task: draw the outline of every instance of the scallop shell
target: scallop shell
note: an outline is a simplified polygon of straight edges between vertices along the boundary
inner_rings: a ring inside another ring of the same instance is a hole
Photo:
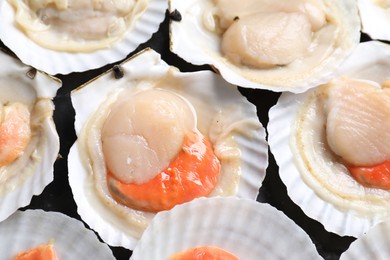
[[[301,159],[297,156],[293,156],[290,136],[292,132],[292,125],[296,117],[297,112],[301,105],[312,92],[295,95],[290,93],[282,94],[277,104],[270,109],[269,116],[270,120],[268,125],[269,141],[271,151],[274,155],[280,170],[280,177],[287,187],[288,194],[295,203],[299,205],[308,216],[321,222],[327,230],[342,235],[360,236],[366,232],[374,225],[389,216],[390,204],[386,202],[390,196],[389,192],[372,189],[364,189],[351,178],[343,174],[327,176],[325,182],[337,191],[328,190],[310,175],[304,179],[298,169]],[[359,45],[354,53],[339,70],[339,74],[358,79],[372,80],[381,83],[388,78],[390,51],[390,46],[377,42],[367,42]],[[359,193],[362,198],[353,200],[343,199],[346,193]],[[381,201],[374,204],[368,201],[368,196],[373,196]],[[340,185],[348,180],[353,180],[346,186]],[[325,160],[330,164],[337,164],[330,162]]]
[[[390,22],[390,6],[387,0],[386,4],[386,0],[357,0],[362,26],[362,32],[368,34],[372,39],[381,40],[390,40],[390,33],[388,29]],[[380,4],[382,1],[383,5]],[[384,5],[387,4],[387,7]]]
[[[0,15],[2,19],[0,26],[0,38],[6,46],[14,52],[22,62],[50,74],[67,74],[73,72],[80,72],[96,68],[124,59],[129,53],[133,51],[142,43],[146,42],[158,29],[160,24],[164,19],[166,10],[168,5],[166,0],[150,0],[147,9],[139,18],[121,41],[115,44],[112,48],[86,53],[76,53],[60,52],[44,48],[31,41],[26,35],[17,28],[14,23],[14,8],[6,1],[0,1]]]
[[[57,212],[47,212],[40,210],[29,210],[25,211],[17,211],[9,218],[0,224],[0,251],[3,259],[10,259],[18,253],[39,245],[46,244],[53,240],[55,250],[60,259],[115,259],[111,251],[108,246],[100,242],[97,237],[92,231],[85,228],[82,222]]]
[[[176,206],[171,210],[158,213],[144,233],[132,254],[130,260],[149,259],[167,259],[170,255],[195,246],[215,246],[230,252],[240,259],[256,260],[260,257],[264,259],[321,259],[308,235],[298,226],[281,212],[267,204],[263,204],[252,200],[230,197],[226,198],[216,197],[208,199],[200,198],[185,204]]]
[[[0,58],[2,66],[0,66],[0,87],[2,90],[1,101],[18,101],[23,102],[29,100],[30,103],[40,99],[39,103],[36,107],[41,106],[43,114],[39,120],[41,136],[36,147],[30,147],[33,149],[32,154],[27,154],[27,156],[33,157],[34,164],[26,165],[21,172],[18,170],[13,178],[0,179],[1,186],[0,205],[0,221],[4,220],[19,208],[28,205],[34,195],[39,195],[44,189],[53,179],[53,165],[57,158],[59,150],[59,139],[52,117],[54,107],[52,100],[61,85],[60,81],[38,71],[33,78],[29,78],[34,74],[34,70],[22,64],[17,60],[7,55],[0,51]],[[11,89],[14,93],[9,96],[5,96],[5,88]],[[28,96],[30,92],[32,97]]]
[[[240,160],[241,174],[237,192],[237,196],[253,199],[257,197],[268,163],[268,148],[265,138],[265,130],[257,118],[255,105],[251,104],[238,92],[237,88],[227,83],[210,71],[205,71],[193,73],[182,73],[162,61],[160,55],[151,49],[146,49],[121,65],[124,75],[122,79],[115,80],[111,70],[84,86],[72,92],[71,98],[76,111],[75,127],[76,133],[79,137],[87,121],[97,110],[100,105],[105,101],[111,92],[124,87],[129,88],[135,87],[135,82],[157,81],[171,75],[177,80],[186,83],[176,90],[193,104],[198,112],[198,120],[208,121],[215,111],[213,107],[203,107],[209,104],[221,106],[221,112],[230,110],[226,128],[239,130],[234,132],[235,139],[242,155]],[[88,172],[88,166],[80,159],[85,158],[85,153],[80,145],[83,141],[78,137],[77,142],[72,146],[69,156],[69,180],[78,209],[80,215],[92,228],[98,232],[104,241],[113,246],[122,246],[126,248],[133,249],[140,235],[134,233],[124,219],[126,217],[119,217],[96,197],[96,192],[90,188],[91,182]],[[155,214],[151,213],[143,213],[147,224]],[[204,133],[209,131],[200,129]],[[245,129],[240,127],[245,125]]]
[[[389,220],[386,221],[378,224],[371,229],[364,235],[353,242],[352,242],[350,246],[345,252],[341,254],[340,258],[341,260],[356,259],[390,259],[390,249],[388,245],[390,241],[390,224]]]
[[[205,29],[203,22],[204,11],[212,9],[214,5],[212,0],[190,0],[186,1],[174,0],[170,0],[170,4],[169,8],[170,12],[177,10],[182,14],[182,20],[178,22],[173,19],[170,24],[171,50],[187,61],[197,65],[209,64],[226,80],[231,83],[242,87],[253,88],[266,89],[279,92],[284,91],[290,91],[295,93],[302,92],[308,89],[328,81],[345,58],[349,55],[359,42],[360,38],[360,20],[357,9],[356,1],[335,1],[325,0],[323,1],[326,7],[325,11],[337,25],[338,31],[333,44],[338,47],[327,51],[319,50],[312,53],[322,54],[327,53],[325,57],[316,57],[304,56],[297,66],[280,66],[273,69],[259,69],[240,66],[235,65],[222,55],[220,46],[221,40],[219,36]],[[314,65],[307,62],[309,59],[318,60]]]

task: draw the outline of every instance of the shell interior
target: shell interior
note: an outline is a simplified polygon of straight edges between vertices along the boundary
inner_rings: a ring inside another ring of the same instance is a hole
[[[102,75],[95,80],[72,92],[71,99],[76,111],[75,127],[78,140],[71,149],[69,156],[69,181],[81,216],[109,245],[120,246],[132,249],[143,231],[155,214],[146,212],[138,211],[119,205],[110,208],[104,204],[116,204],[106,192],[105,177],[96,177],[105,175],[104,159],[95,160],[92,166],[88,163],[84,134],[85,129],[91,129],[88,135],[98,137],[91,143],[99,143],[99,127],[94,127],[99,124],[96,115],[103,115],[111,103],[123,88],[138,91],[153,88],[156,82],[169,82],[165,85],[168,90],[174,91],[189,101],[194,107],[198,115],[198,129],[209,137],[211,141],[224,140],[223,136],[233,135],[240,152],[226,153],[226,160],[222,158],[222,175],[212,195],[224,194],[256,199],[258,191],[265,176],[265,170],[268,164],[267,144],[265,140],[265,131],[258,120],[255,106],[247,101],[238,91],[236,87],[228,84],[214,73],[207,71],[192,73],[182,73],[162,61],[160,55],[152,50],[147,49],[120,65],[125,75],[120,79],[115,79],[111,70]],[[230,163],[235,161],[239,164],[239,181],[233,177],[238,175],[230,173]],[[99,154],[99,149],[89,148],[89,153]],[[99,183],[101,188],[94,189],[94,182]],[[95,175],[91,173],[91,166]],[[92,179],[98,178],[98,182]],[[99,198],[95,194],[101,194]],[[103,197],[105,202],[99,199]],[[216,122],[218,127],[213,126]]]
[[[171,210],[159,213],[153,220],[151,224],[144,233],[140,241],[135,248],[131,257],[132,260],[147,259],[166,259],[174,253],[197,246],[215,246],[231,253],[240,259],[256,259],[260,256],[265,259],[282,259],[286,258],[293,259],[321,259],[308,235],[292,221],[279,211],[269,205],[250,200],[231,197],[227,198],[216,197],[208,199],[201,198],[185,204],[176,206]],[[289,239],[290,236],[295,238],[293,240]]]
[[[131,29],[120,42],[116,43],[113,47],[92,52],[85,53],[60,52],[41,47],[32,41],[14,25],[14,10],[8,1],[1,1],[0,6],[0,13],[2,18],[2,22],[0,26],[0,38],[6,46],[12,50],[22,61],[22,62],[52,75],[60,73],[61,74],[84,71],[100,67],[104,65],[118,61],[125,58],[129,53],[133,51],[142,43],[146,42],[159,27],[160,23],[164,20],[167,4],[167,0],[150,0],[147,9],[139,18]]]
[[[389,212],[388,191],[370,188],[364,188],[348,175],[341,164],[332,160],[332,156],[330,156],[320,148],[314,148],[317,152],[310,152],[309,148],[304,151],[308,156],[310,162],[319,174],[310,173],[301,155],[302,151],[296,144],[296,138],[292,137],[294,127],[297,114],[314,91],[310,91],[303,94],[295,95],[287,93],[282,94],[277,104],[269,112],[270,122],[268,126],[270,148],[279,166],[281,179],[287,187],[288,193],[292,200],[299,205],[308,216],[317,220],[323,224],[327,230],[342,235],[361,236],[374,225],[387,217]],[[354,78],[375,81],[379,84],[388,79],[388,74],[390,51],[389,47],[383,43],[373,42],[361,43],[355,52],[340,69],[339,73]],[[307,139],[317,135],[316,129],[308,129]],[[316,125],[321,128],[325,123],[319,120]],[[286,129],[284,132],[279,129]]]
[[[15,59],[1,52],[0,57],[2,65],[0,69],[1,104],[12,102],[19,102],[27,105],[31,112],[32,138],[24,152],[23,155],[10,164],[1,167],[0,190],[0,221],[5,219],[19,208],[29,204],[33,195],[37,195],[41,193],[47,184],[53,180],[53,165],[57,158],[59,150],[59,138],[52,117],[54,106],[52,100],[61,85],[60,81],[38,71],[37,71],[33,79],[27,76],[31,68],[24,65]]]
[[[10,259],[18,253],[36,246],[53,242],[55,251],[60,259],[87,259],[92,256],[95,259],[115,259],[111,251],[107,245],[100,242],[97,237],[92,231],[87,229],[82,222],[57,212],[47,212],[40,210],[28,210],[26,211],[17,211],[5,221],[0,224],[0,232],[2,235],[0,238],[0,250],[4,259]]]
[[[221,52],[221,37],[214,32],[207,30],[204,24],[205,13],[213,10],[215,1],[209,0],[192,0],[188,1],[170,0],[169,12],[176,10],[183,14],[181,21],[171,21],[170,28],[171,50],[189,62],[198,65],[209,64],[229,82],[242,87],[266,89],[274,91],[290,91],[296,93],[301,92],[325,82],[330,79],[343,60],[349,55],[359,42],[360,38],[360,19],[358,15],[356,1],[331,1],[327,0],[321,1],[323,5],[323,10],[326,14],[328,22],[335,23],[337,29],[332,37],[324,37],[333,41],[327,43],[329,47],[325,50],[316,50],[317,46],[323,48],[322,44],[317,44],[321,37],[313,41],[311,49],[315,50],[312,54],[320,54],[324,57],[315,57],[309,52],[302,57],[287,65],[266,69],[237,65],[230,61]]]

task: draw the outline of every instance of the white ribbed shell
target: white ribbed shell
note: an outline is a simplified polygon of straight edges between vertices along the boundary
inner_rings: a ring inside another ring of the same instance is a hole
[[[74,90],[71,96],[73,105],[76,111],[75,127],[77,136],[81,137],[89,119],[94,116],[95,112],[104,113],[104,109],[96,110],[107,100],[111,93],[125,88],[129,89],[150,88],[156,82],[168,76],[172,78],[173,83],[164,85],[168,90],[174,91],[189,101],[195,108],[198,118],[198,129],[212,140],[218,136],[233,135],[237,146],[240,150],[239,164],[241,171],[237,188],[234,183],[224,182],[229,188],[235,187],[237,196],[256,200],[268,163],[268,148],[265,138],[265,130],[257,118],[256,107],[238,92],[237,88],[227,83],[217,75],[209,71],[190,73],[182,73],[162,61],[160,55],[149,49],[142,52],[121,65],[124,72],[124,77],[118,80],[114,79],[111,71],[107,73],[79,89]],[[153,213],[138,212],[117,204],[115,213],[98,200],[94,190],[84,188],[93,186],[92,176],[100,169],[105,173],[104,160],[91,157],[97,170],[93,174],[90,170],[90,165],[85,161],[86,152],[82,145],[86,140],[80,137],[71,149],[68,160],[69,166],[69,180],[80,216],[94,229],[98,232],[104,241],[111,245],[133,249],[141,233],[153,217]],[[223,131],[219,133],[219,129],[211,128],[210,124],[220,111],[224,116],[218,121]],[[137,214],[137,228],[128,223],[133,221]],[[91,135],[99,129],[87,132]],[[229,169],[222,162],[222,168]],[[176,80],[181,84],[175,85]]]
[[[300,134],[305,141],[305,149],[303,153],[297,144],[296,139],[292,138],[293,126],[296,119],[297,112],[310,94],[312,91],[302,94],[296,95],[289,93],[282,94],[277,104],[269,112],[270,121],[268,127],[270,149],[274,155],[280,170],[280,177],[287,187],[288,194],[295,203],[299,205],[308,216],[322,223],[327,230],[342,235],[360,236],[369,230],[374,225],[389,216],[390,210],[390,193],[385,190],[365,188],[354,180],[346,171],[345,167],[332,159],[332,153],[326,150],[322,144],[326,142],[317,131],[323,128],[324,122],[320,120],[313,124],[313,128],[302,129],[306,133]],[[358,79],[364,79],[374,81],[380,84],[389,77],[390,59],[390,49],[388,45],[376,42],[367,42],[359,45],[354,53],[339,70],[339,74]],[[309,114],[318,118],[324,118],[310,109]],[[313,166],[308,170],[306,160]],[[302,153],[306,155],[307,160],[303,159]],[[311,142],[310,139],[318,141]]]
[[[0,1],[0,15],[2,18],[0,25],[0,38],[6,46],[10,48],[24,63],[51,74],[67,74],[73,72],[79,72],[88,70],[98,68],[107,64],[119,61],[125,58],[130,53],[136,49],[140,44],[146,42],[158,29],[160,24],[164,19],[167,6],[167,0],[150,0],[147,10],[142,14],[131,29],[127,33],[125,37],[108,49],[104,49],[92,52],[82,53],[61,52],[47,49],[40,46],[32,41],[14,25],[14,10],[8,1]]]
[[[344,59],[349,55],[359,42],[360,38],[360,19],[358,14],[356,1],[352,0],[343,1],[333,0],[324,0],[324,11],[336,25],[337,31],[331,41],[333,47],[329,50],[321,50],[307,53],[295,63],[285,66],[280,66],[270,69],[259,69],[236,65],[224,57],[221,50],[221,37],[217,34],[206,29],[203,22],[204,12],[213,8],[213,0],[170,0],[169,9],[172,13],[175,9],[181,13],[182,21],[171,21],[170,28],[171,50],[187,61],[196,65],[209,64],[226,80],[231,83],[243,87],[265,89],[276,91],[290,91],[296,93],[301,92],[325,82],[331,77]],[[313,62],[308,62],[313,53],[322,57],[312,58]]]
[[[213,246],[218,247],[233,254],[240,259],[250,260],[265,259],[321,259],[308,235],[298,226],[281,212],[269,205],[250,200],[231,197],[227,198],[216,197],[207,199],[201,198],[185,204],[177,206],[171,210],[159,213],[145,232],[133,252],[131,260],[138,260],[147,259],[151,260],[166,259],[173,254],[197,246]]]

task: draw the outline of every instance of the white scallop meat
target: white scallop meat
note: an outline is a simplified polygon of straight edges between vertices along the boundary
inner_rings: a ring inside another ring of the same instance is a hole
[[[151,95],[160,91],[176,97],[176,106],[183,109],[178,115],[184,113],[185,122],[175,121],[171,125],[177,126],[179,136],[183,129],[193,129],[195,124],[198,131],[204,134],[212,143],[215,153],[221,162],[221,171],[217,186],[209,196],[235,196],[256,199],[261,183],[265,176],[265,170],[268,164],[267,144],[265,140],[265,131],[257,118],[255,105],[251,104],[232,86],[210,71],[190,73],[182,73],[162,61],[159,54],[150,49],[146,49],[120,65],[125,75],[120,79],[115,79],[111,70],[86,85],[73,91],[71,96],[76,112],[75,128],[78,139],[71,149],[69,157],[69,181],[81,216],[108,244],[132,249],[155,214],[141,210],[136,210],[122,205],[113,200],[107,189],[105,161],[102,157],[101,130],[107,114],[121,98],[141,94]],[[151,134],[149,145],[158,154],[158,149],[164,149],[164,139],[159,138],[159,135],[169,137],[174,130],[162,126],[160,130],[154,130],[148,127],[144,128],[155,115],[134,117],[131,112],[123,117],[132,119],[131,128],[124,127],[126,134],[140,140],[131,143],[129,147],[137,146],[146,147],[142,137]],[[130,162],[134,159],[143,161],[142,156],[137,156],[138,148],[134,156],[125,156]],[[148,112],[155,110],[149,107],[138,110]],[[169,144],[168,149],[176,149],[176,144]],[[136,132],[141,125],[143,128],[142,133]],[[168,115],[177,114],[169,112]]]
[[[181,15],[182,19],[178,21],[171,19],[170,28],[171,50],[187,61],[197,65],[209,64],[230,83],[244,87],[266,89],[274,91],[282,91],[301,92],[325,82],[330,79],[344,59],[349,56],[360,40],[360,20],[358,13],[356,1],[300,0],[278,2],[267,0],[256,1],[252,0],[240,1],[194,0],[188,1],[170,0],[170,12],[177,10]]]
[[[342,101],[335,99],[329,103],[327,109],[321,101],[332,95],[322,87],[303,94],[295,95],[287,93],[282,94],[277,104],[269,111],[270,121],[268,128],[270,148],[280,168],[280,174],[282,181],[286,184],[289,196],[299,205],[308,216],[321,222],[327,230],[342,235],[360,236],[366,232],[373,226],[389,216],[389,199],[390,193],[386,190],[365,187],[352,178],[347,169],[345,162],[355,160],[360,161],[363,165],[375,163],[376,156],[369,155],[380,150],[382,155],[386,153],[386,147],[382,145],[374,131],[379,134],[386,125],[374,121],[376,119],[389,121],[385,111],[383,115],[374,97],[367,101],[363,95],[359,98],[349,101],[349,96],[341,95]],[[367,42],[359,45],[354,53],[340,69],[339,76],[351,78],[359,82],[375,92],[381,87],[381,91],[385,91],[389,77],[388,73],[390,52],[389,47],[385,44],[377,42]],[[367,103],[363,110],[356,110],[357,116],[346,118],[342,117],[357,104],[363,104],[363,100]],[[374,93],[376,97],[383,96],[382,101],[386,99],[386,93]],[[369,151],[370,144],[379,149]],[[358,137],[353,144],[347,139]],[[356,104],[345,106],[345,102],[351,102]],[[325,133],[328,126],[330,133]],[[373,113],[365,113],[360,111],[368,111]],[[364,156],[359,155],[360,150]],[[384,160],[388,159],[385,154]],[[377,107],[379,110],[371,109]],[[328,109],[329,114],[324,111]],[[368,122],[369,126],[364,125]]]

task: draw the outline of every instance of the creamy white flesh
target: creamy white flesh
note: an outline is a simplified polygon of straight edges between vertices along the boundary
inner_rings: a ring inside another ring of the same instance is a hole
[[[23,154],[25,149],[29,142],[31,137],[30,120],[30,111],[26,105],[18,102],[8,104],[0,104],[0,166],[3,166],[13,162],[16,159]]]
[[[325,13],[321,8],[321,1],[301,1],[297,0],[291,1],[251,0],[240,1],[222,0],[216,1],[216,9],[215,14],[218,18],[220,27],[223,32],[221,49],[225,56],[234,62],[261,68],[272,67],[279,65],[286,65],[305,55],[312,43],[312,34],[322,28],[326,23],[326,17]]]
[[[114,43],[123,37],[134,21],[147,7],[147,0],[124,0],[104,1],[82,0],[36,0],[32,1],[24,0],[8,0],[14,7],[16,11],[15,21],[21,29],[34,41],[38,44],[46,48],[63,51],[70,51],[75,52],[82,51],[86,52],[109,47]]]
[[[375,122],[373,121],[385,119],[388,112],[382,110],[388,109],[388,104],[381,108],[374,103],[378,102],[383,105],[383,101],[379,101],[377,94],[381,92],[383,100],[388,98],[386,88],[380,89],[378,83],[369,81],[365,82],[348,79],[339,79],[319,87],[314,91],[310,92],[300,104],[292,129],[290,140],[290,147],[294,156],[294,161],[303,180],[323,199],[344,210],[353,210],[361,216],[371,216],[375,215],[379,217],[383,214],[388,214],[389,201],[390,195],[388,191],[363,186],[351,176],[345,164],[345,160],[352,160],[349,156],[359,156],[358,153],[363,153],[363,159],[372,158],[372,154],[378,154],[377,148],[373,146],[379,139],[386,143],[387,133],[381,126],[385,121]],[[372,135],[366,131],[376,131],[376,136]],[[380,144],[378,149],[389,149]],[[365,99],[364,95],[370,95],[369,99]],[[349,89],[352,84],[354,90]],[[338,140],[342,143],[335,144]],[[360,113],[360,109],[366,112]],[[367,133],[367,137],[361,137]],[[341,140],[344,138],[350,141]]]
[[[376,83],[345,79],[339,79],[331,82],[327,91],[327,98],[324,104],[327,117],[326,128],[328,144],[335,153],[348,163],[359,166],[369,166],[381,163],[390,159],[390,89],[386,88],[379,88]]]
[[[225,100],[223,95],[216,100],[209,98],[209,92],[197,92],[204,84],[197,85],[190,91],[182,91],[194,84],[199,84],[199,75],[177,79],[175,75],[176,70],[170,70],[166,77],[157,81],[153,78],[145,80],[141,83],[137,81],[126,82],[126,88],[122,88],[115,79],[110,78],[103,80],[104,76],[92,86],[87,86],[80,90],[83,97],[79,99],[78,107],[83,107],[82,103],[92,95],[97,94],[101,95],[102,88],[106,90],[107,97],[102,103],[96,104],[97,108],[85,124],[79,138],[79,144],[83,149],[82,158],[86,168],[91,170],[89,177],[85,186],[88,198],[100,214],[106,216],[111,223],[128,234],[139,238],[155,213],[140,211],[118,204],[111,196],[107,186],[107,164],[102,145],[103,131],[108,133],[108,120],[110,113],[120,107],[120,103],[124,104],[126,99],[133,101],[141,96],[149,100],[147,110],[151,113],[157,112],[152,119],[158,121],[157,125],[163,121],[160,116],[162,112],[156,110],[158,105],[150,102],[152,93],[157,99],[169,98],[174,103],[168,106],[168,111],[174,108],[180,109],[171,115],[186,119],[182,122],[174,120],[172,125],[163,124],[170,128],[161,127],[156,131],[145,130],[142,136],[151,134],[155,143],[153,149],[158,148],[158,143],[166,141],[160,128],[166,130],[165,135],[169,137],[172,133],[170,129],[174,124],[179,129],[187,129],[193,131],[192,125],[195,115],[197,129],[207,137],[213,144],[214,151],[221,163],[220,177],[216,187],[210,196],[231,196],[237,193],[241,172],[240,165],[242,156],[236,142],[241,135],[252,133],[254,127],[258,127],[256,118],[251,118],[246,111],[242,111],[241,102],[231,102],[232,99]],[[138,125],[153,124],[150,116],[141,112],[138,116],[132,113],[131,119],[142,120]],[[125,128],[129,133],[129,125],[135,124],[118,117],[119,122],[125,123],[119,128]],[[178,143],[172,146],[171,155],[165,157],[175,156],[173,150],[178,149],[179,137],[174,137],[172,141]],[[153,172],[149,177],[139,175],[140,180],[152,177],[157,172]],[[160,151],[165,150],[164,146],[160,146]],[[129,72],[124,77],[131,77]],[[117,110],[118,115],[123,112]],[[128,102],[127,106],[133,106]],[[143,102],[140,97],[139,102]],[[196,115],[192,111],[192,107]]]
[[[299,58],[307,51],[311,43],[311,30],[310,25],[307,19],[303,14],[278,12],[279,13],[269,13],[257,16],[249,16],[241,18],[231,25],[224,35],[221,46],[224,53],[229,59],[236,63],[241,63],[262,68],[271,67],[290,63]]]
[[[134,95],[123,93],[124,97],[113,106],[109,115],[103,127],[102,134],[102,147],[108,169],[119,179],[127,183],[135,183],[139,184],[148,181],[165,169],[181,150],[185,135],[190,132],[196,131],[196,115],[193,108],[181,97],[170,91],[158,89],[154,89],[140,92]]]
[[[11,75],[8,74],[0,75],[0,104],[4,104],[4,108],[10,106],[15,107],[11,110],[18,111],[19,117],[18,121],[24,122],[19,127],[18,131],[15,131],[15,135],[29,139],[28,144],[18,156],[17,159],[6,165],[0,167],[0,196],[4,196],[11,191],[16,189],[32,176],[47,159],[44,157],[55,152],[55,157],[58,152],[51,142],[49,146],[48,140],[51,133],[48,127],[48,121],[51,123],[54,106],[50,99],[43,97],[39,98],[34,87],[35,82],[20,72]],[[39,78],[39,84],[47,84],[47,82]],[[5,117],[8,112],[3,110],[1,117]]]

